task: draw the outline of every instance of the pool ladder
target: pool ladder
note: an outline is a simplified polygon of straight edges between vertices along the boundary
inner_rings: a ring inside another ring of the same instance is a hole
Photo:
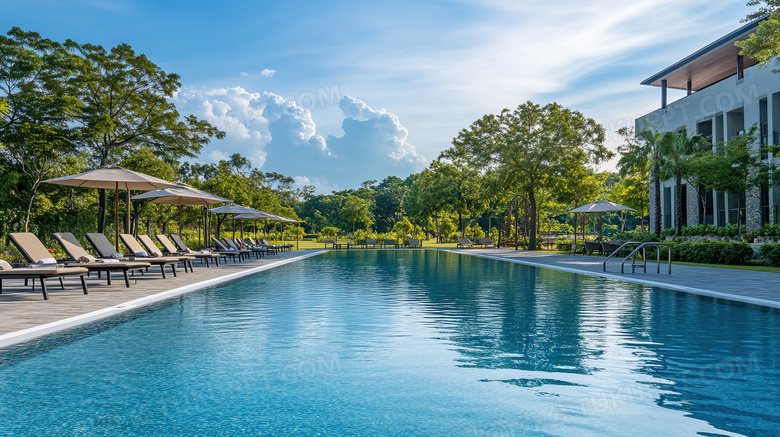
[[[608,260],[614,257],[623,250],[626,246],[633,245],[638,245],[629,255],[624,258],[621,264],[621,274],[623,274],[626,261],[631,260],[632,273],[635,273],[636,267],[641,267],[647,274],[647,266],[646,247],[657,247],[657,273],[660,274],[660,258],[661,246],[666,246],[667,250],[668,274],[671,275],[671,248],[668,243],[652,242],[646,242],[628,241],[615,250],[607,257],[603,263],[603,271],[606,272],[606,265]],[[638,263],[636,260],[636,255],[641,251],[642,261]]]

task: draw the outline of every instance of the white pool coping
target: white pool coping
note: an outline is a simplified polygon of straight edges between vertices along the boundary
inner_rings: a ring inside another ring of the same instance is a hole
[[[170,299],[205,288],[217,285],[257,273],[268,270],[328,252],[323,249],[318,251],[291,258],[286,259],[241,271],[224,276],[187,285],[122,303],[84,314],[33,327],[0,335],[0,349],[12,345],[32,340],[36,338],[90,323],[145,306]]]
[[[771,300],[709,290],[673,284],[665,282],[655,281],[623,276],[604,272],[596,272],[560,266],[503,257],[498,255],[494,255],[445,249],[446,252],[520,264],[536,267],[551,269],[590,276],[610,279],[677,291],[745,303],[774,308],[780,308],[780,302]]]

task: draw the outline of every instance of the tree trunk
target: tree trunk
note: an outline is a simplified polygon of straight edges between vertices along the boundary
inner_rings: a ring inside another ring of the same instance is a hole
[[[459,220],[459,224],[461,235],[464,239],[465,237],[465,230],[463,226],[462,214],[459,210],[458,214]]]
[[[33,184],[31,194],[28,203],[24,224],[24,232],[28,232],[28,228],[31,211],[35,196],[36,196],[37,192],[41,179],[42,178],[38,178]]]
[[[655,201],[656,209],[654,212],[654,228],[656,233],[660,236],[662,229],[661,199],[661,191],[660,170],[656,165],[653,169],[653,177],[655,188]]]
[[[680,237],[682,230],[682,205],[681,200],[682,186],[681,181],[682,177],[680,172],[678,171],[676,175],[676,179],[675,182],[676,186],[675,207],[675,235]]]
[[[529,222],[529,250],[536,250],[537,246],[537,237],[536,233],[537,225],[537,208],[534,190],[533,186],[530,187],[528,199],[530,207]]]
[[[104,233],[105,231],[106,212],[107,204],[106,193],[106,189],[98,189],[99,197],[99,206],[97,218],[97,233]]]

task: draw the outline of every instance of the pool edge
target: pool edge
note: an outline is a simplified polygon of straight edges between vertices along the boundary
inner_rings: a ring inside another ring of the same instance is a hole
[[[224,276],[186,285],[104,308],[87,313],[29,328],[0,335],[0,349],[16,344],[25,342],[40,337],[96,321],[155,303],[170,299],[208,287],[231,281],[239,278],[326,253],[326,249],[318,251],[256,267]]]
[[[466,252],[448,249],[443,250],[447,252],[526,265],[534,267],[544,268],[578,274],[615,280],[671,290],[710,297],[773,308],[780,309],[780,302],[759,298],[750,297],[691,287],[683,286],[667,283],[655,281],[626,277],[608,273],[595,272],[528,261],[502,257],[497,255],[493,255],[471,252]]]

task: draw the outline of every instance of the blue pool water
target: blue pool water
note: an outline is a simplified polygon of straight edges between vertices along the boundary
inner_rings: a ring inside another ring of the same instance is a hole
[[[779,311],[602,279],[434,251],[359,251],[322,255],[196,293],[146,309],[0,352],[0,435],[262,435],[469,436],[556,435],[587,436],[620,435],[772,435],[780,433],[780,316]]]

